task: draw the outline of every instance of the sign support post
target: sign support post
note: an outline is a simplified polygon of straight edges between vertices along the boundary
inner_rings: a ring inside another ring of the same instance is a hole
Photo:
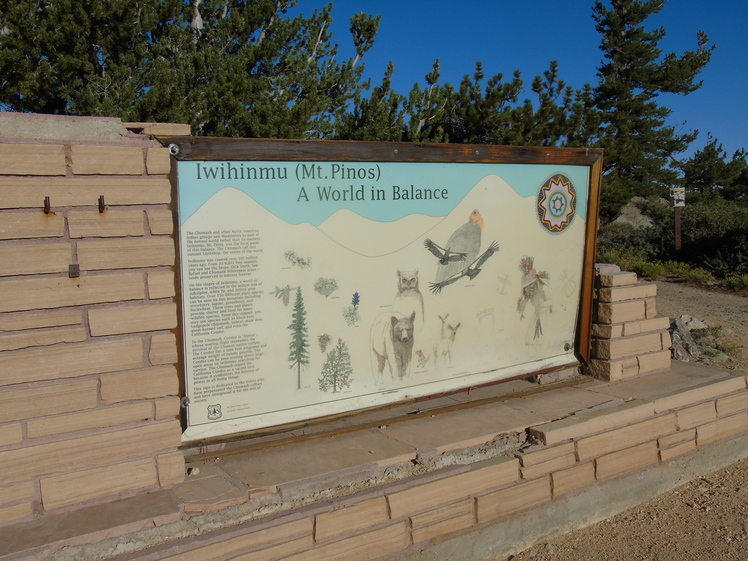
[[[681,249],[681,208],[685,206],[685,188],[681,187],[675,187],[670,189],[671,200],[674,208],[675,236],[675,250],[678,251]]]

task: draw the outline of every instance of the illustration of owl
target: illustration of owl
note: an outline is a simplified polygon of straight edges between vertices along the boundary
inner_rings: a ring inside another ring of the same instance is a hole
[[[393,303],[393,310],[407,316],[416,311],[416,322],[417,326],[422,326],[425,314],[423,297],[419,288],[419,283],[418,270],[412,271],[403,271],[397,270],[397,285],[398,291]]]

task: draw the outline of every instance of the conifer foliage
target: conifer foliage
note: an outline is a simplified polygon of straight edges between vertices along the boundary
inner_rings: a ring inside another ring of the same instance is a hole
[[[699,131],[679,132],[666,122],[671,113],[664,94],[687,95],[700,87],[699,74],[709,62],[714,49],[704,32],[696,32],[694,50],[665,54],[659,46],[666,33],[663,27],[653,29],[648,19],[662,10],[666,0],[590,0],[603,58],[598,69],[599,83],[575,89],[563,81],[558,63],[551,61],[547,71],[526,84],[519,70],[487,76],[481,62],[457,84],[442,83],[440,61],[406,94],[393,90],[394,66],[391,62],[378,86],[363,79],[364,60],[375,41],[381,18],[357,12],[350,20],[350,59],[341,57],[331,35],[333,4],[322,5],[314,0],[287,0],[0,0],[0,110],[77,115],[114,116],[124,120],[190,123],[193,135],[280,138],[373,140],[551,146],[592,146],[605,148],[602,215],[610,219],[634,196],[665,195],[671,186],[680,184],[686,165],[677,162]],[[688,170],[691,190],[713,179],[697,177],[700,160],[713,160],[718,147],[710,144]],[[738,161],[728,171],[741,173],[733,198],[744,198],[745,171],[740,172]]]
[[[337,60],[338,47],[331,40],[332,3],[308,15],[287,15],[297,2],[287,0],[0,0],[0,109],[60,114],[114,116],[124,120],[190,123],[193,134],[277,138],[320,138],[331,134],[334,122],[347,108],[348,102],[368,84],[362,81],[363,58],[373,43],[380,19],[361,13],[351,18],[351,34],[356,53],[354,58]]]
[[[710,59],[715,46],[708,46],[708,36],[700,30],[697,34],[695,50],[686,52],[679,56],[674,53],[663,54],[658,43],[667,35],[664,28],[648,30],[644,22],[652,15],[659,13],[665,5],[665,0],[612,0],[608,3],[596,0],[593,11],[597,31],[603,36],[600,47],[605,56],[598,73],[600,80],[594,91],[595,106],[601,113],[602,127],[599,133],[599,146],[605,149],[604,164],[604,186],[601,213],[611,219],[633,196],[662,195],[670,186],[678,183],[678,172],[671,166],[674,156],[685,151],[699,131],[678,134],[673,126],[666,125],[666,119],[671,113],[670,109],[658,104],[658,96],[664,93],[687,95],[702,86],[697,77]]]
[[[740,184],[746,171],[746,152],[742,149],[735,152],[729,161],[721,143],[710,135],[708,135],[708,141],[704,148],[696,151],[691,158],[684,162],[681,167],[683,172],[685,188],[689,193],[703,195],[710,197],[721,195],[727,199],[736,199],[746,196],[745,183]]]

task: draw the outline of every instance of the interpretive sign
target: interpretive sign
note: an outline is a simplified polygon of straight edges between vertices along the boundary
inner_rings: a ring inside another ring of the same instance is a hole
[[[199,143],[167,139],[177,155],[180,259],[183,313],[185,386],[189,402],[186,441],[319,417],[468,387],[575,363],[580,348],[578,324],[590,267],[590,212],[601,153],[552,149],[512,149],[361,143],[243,141],[233,148],[230,140]]]

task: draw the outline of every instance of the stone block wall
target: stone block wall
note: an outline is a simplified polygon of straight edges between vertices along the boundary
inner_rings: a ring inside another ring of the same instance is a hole
[[[37,516],[59,513],[180,485],[185,475],[179,418],[178,319],[170,157],[149,134],[188,134],[184,127],[141,123],[125,127],[115,119],[78,120],[0,114],[0,523],[8,532]],[[205,559],[377,559],[411,554],[447,539],[477,531],[531,510],[551,508],[567,498],[626,476],[668,465],[669,461],[748,432],[748,388],[745,376],[732,376],[650,398],[629,400],[524,429],[536,444],[494,459],[449,467],[333,499],[315,500],[272,517],[245,517],[246,522],[179,541],[184,528],[164,528],[164,542],[153,550],[130,554],[127,559]],[[599,267],[594,320],[591,371],[604,380],[619,380],[670,368],[668,319],[656,317],[656,286],[615,268]],[[24,135],[20,123],[29,118],[37,127],[34,134]],[[65,125],[62,135],[48,134],[51,122]],[[95,135],[80,134],[90,124],[97,125]],[[182,519],[190,518],[184,503],[180,504]]]
[[[656,469],[669,470],[669,462],[748,432],[748,391],[746,375],[715,379],[648,398],[636,398],[616,405],[588,410],[554,421],[526,428],[534,443],[517,451],[468,465],[456,465],[341,497],[319,500],[268,519],[260,516],[239,525],[171,542],[128,557],[128,561],[178,560],[188,558],[195,561],[292,559],[298,561],[341,559],[376,560],[410,556],[448,539],[480,531],[533,511],[544,512],[569,508],[565,500],[592,490],[599,490],[619,479]],[[625,494],[641,493],[633,478]],[[504,549],[512,544],[501,543],[495,547]],[[588,504],[590,518],[596,515]],[[513,536],[521,544],[524,536]],[[539,514],[535,522],[545,520]]]
[[[131,133],[116,119],[66,119],[62,138],[24,138],[25,124],[47,125],[56,118],[0,113],[0,249],[0,524],[174,485],[184,479],[184,460],[180,451],[179,388],[175,286],[175,248],[169,175],[171,166],[168,150],[150,137]],[[106,120],[106,136],[86,136],[86,131]]]
[[[593,312],[591,359],[589,369],[591,374],[603,380],[614,381],[667,369],[671,367],[669,317],[657,317],[656,304],[657,285],[652,282],[638,282],[637,275],[631,272],[621,272],[619,267],[611,265],[598,265],[596,279],[596,300]]]

